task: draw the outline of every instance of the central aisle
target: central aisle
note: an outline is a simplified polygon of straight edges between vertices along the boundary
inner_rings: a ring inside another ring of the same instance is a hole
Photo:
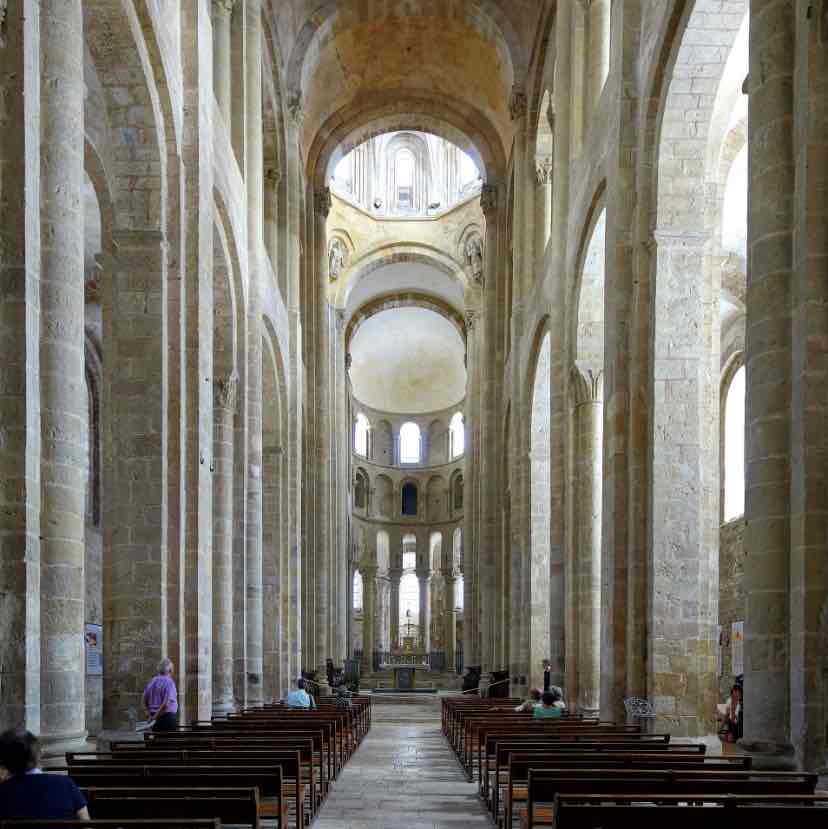
[[[332,788],[325,804],[313,825],[315,829],[482,829],[491,825],[477,794],[477,783],[467,783],[458,763],[440,729],[440,708],[437,698],[414,704],[374,703],[371,730]]]

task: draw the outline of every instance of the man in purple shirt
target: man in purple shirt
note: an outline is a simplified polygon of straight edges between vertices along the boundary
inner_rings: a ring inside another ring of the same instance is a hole
[[[178,712],[177,691],[175,683],[172,678],[173,664],[170,659],[165,658],[159,663],[158,673],[146,686],[143,696],[143,704],[148,718],[152,723],[153,731],[173,731],[177,729],[178,721]]]

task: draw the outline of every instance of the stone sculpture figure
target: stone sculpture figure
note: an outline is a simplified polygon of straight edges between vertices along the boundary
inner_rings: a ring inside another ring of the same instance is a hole
[[[333,239],[330,245],[329,252],[329,278],[331,282],[335,282],[345,265],[346,253],[343,243],[338,239]]]
[[[465,247],[465,257],[473,278],[476,282],[481,283],[483,276],[483,248],[481,239],[477,236],[472,235],[467,239]]]

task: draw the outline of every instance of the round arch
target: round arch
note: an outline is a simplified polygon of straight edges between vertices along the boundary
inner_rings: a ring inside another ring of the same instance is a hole
[[[345,347],[347,352],[351,340],[362,324],[374,316],[384,311],[400,308],[411,307],[420,307],[437,313],[452,323],[465,342],[466,338],[465,318],[449,304],[431,295],[412,291],[398,293],[382,295],[371,300],[359,308],[352,314],[347,326],[345,334]]]
[[[342,157],[369,138],[389,132],[404,131],[418,131],[427,132],[450,141],[475,160],[484,182],[495,184],[505,179],[506,161],[505,153],[496,130],[482,114],[468,103],[439,96],[419,97],[406,89],[393,89],[374,96],[370,107],[356,104],[344,107],[329,117],[319,129],[311,145],[307,166],[309,180],[313,181],[315,189],[322,187],[331,177],[336,165]]]
[[[336,290],[333,302],[337,308],[346,308],[351,293],[361,279],[384,266],[405,262],[423,264],[435,268],[460,284],[465,292],[470,286],[468,278],[460,263],[438,249],[423,245],[407,243],[399,243],[372,249],[365,253],[344,272],[337,281]]]

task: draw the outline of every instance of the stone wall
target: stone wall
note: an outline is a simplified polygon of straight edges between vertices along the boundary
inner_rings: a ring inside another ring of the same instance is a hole
[[[102,563],[103,545],[103,537],[100,528],[87,525],[85,539],[85,622],[103,625]],[[91,676],[87,673],[85,694],[86,702],[86,720],[87,730],[91,736],[96,735],[102,727],[103,705],[103,676]]]

